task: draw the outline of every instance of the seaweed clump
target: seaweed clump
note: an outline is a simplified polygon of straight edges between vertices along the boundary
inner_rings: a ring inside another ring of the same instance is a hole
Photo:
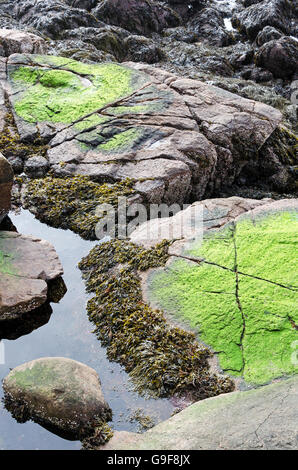
[[[96,326],[94,331],[98,338],[107,349],[108,358],[123,365],[132,378],[139,393],[149,392],[151,396],[160,397],[189,394],[193,400],[203,399],[233,390],[234,386],[230,378],[217,376],[209,372],[208,358],[213,354],[209,349],[198,344],[194,334],[168,324],[162,311],[153,309],[143,301],[139,272],[158,267],[164,266],[169,257],[168,252],[169,242],[165,241],[148,250],[127,241],[113,240],[95,247],[79,264],[89,292],[94,292],[95,296],[88,301],[87,310],[89,318]]]
[[[82,441],[82,449],[85,450],[95,450],[99,447],[103,445],[107,442],[112,438],[114,434],[110,426],[105,422],[98,422],[98,423],[94,430],[94,433],[90,436],[86,438]]]
[[[107,203],[116,206],[118,202],[118,197],[123,196],[128,196],[134,193],[132,181],[128,179],[114,184],[99,184],[91,181],[88,177],[80,176],[65,178],[56,178],[48,176],[42,179],[31,180],[26,185],[26,189],[24,197],[24,207],[30,208],[35,214],[38,219],[52,226],[70,230],[81,235],[85,239],[96,239],[95,228],[100,219],[96,214],[96,210],[99,204]]]

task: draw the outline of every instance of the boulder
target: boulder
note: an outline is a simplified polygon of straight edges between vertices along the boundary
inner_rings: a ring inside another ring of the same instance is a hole
[[[280,39],[283,35],[282,33],[275,28],[271,26],[266,26],[263,30],[259,32],[256,38],[256,43],[259,47],[266,43],[272,40]]]
[[[248,165],[254,166],[257,179],[284,188],[291,186],[293,177],[289,167],[293,165],[291,150],[292,137],[279,127],[283,117],[279,111],[267,105],[243,98],[218,88],[199,81],[179,78],[173,74],[147,65],[134,63],[88,65],[62,57],[15,54],[9,57],[5,86],[14,113],[16,125],[21,141],[33,144],[37,136],[44,142],[46,156],[53,176],[61,178],[84,175],[99,183],[115,183],[129,179],[135,183],[135,188],[145,200],[148,196],[151,202],[185,202],[188,198],[197,199],[235,181]],[[159,187],[155,199],[148,189],[152,182]],[[279,146],[280,140],[285,141],[282,153]],[[41,79],[32,86],[37,76]]]
[[[297,410],[298,390],[298,381],[296,377],[288,380],[282,381],[254,390],[243,392],[235,392],[203,400],[192,405],[141,435],[127,432],[117,432],[109,442],[100,449],[105,450],[181,450],[296,450],[298,442],[297,425],[298,414]]]
[[[143,36],[131,35],[124,40],[124,46],[127,51],[126,60],[132,60],[136,62],[144,62],[149,64],[153,64],[160,61],[163,56],[162,50],[150,39]]]
[[[227,46],[233,42],[233,38],[231,34],[227,31],[224,24],[223,16],[216,8],[208,7],[210,8],[205,8],[198,13],[189,21],[188,25],[188,29],[196,34],[198,40],[205,39],[210,45]]]
[[[163,29],[179,25],[181,21],[180,15],[168,6],[161,2],[149,0],[100,0],[95,8],[92,10],[92,14],[99,20],[109,24],[119,26],[126,29],[130,32],[145,35],[155,32],[161,32]]]
[[[45,241],[34,237],[22,235],[18,233],[1,231],[0,234],[0,321],[14,320],[24,313],[33,310],[42,305],[48,300],[48,284],[55,279],[60,277],[63,273],[63,269],[57,254],[52,245]]]
[[[3,385],[6,407],[19,422],[24,422],[30,419],[59,434],[75,439],[84,437],[92,432],[98,421],[106,421],[111,419],[111,411],[103,395],[99,378],[96,372],[91,368],[81,363],[68,358],[56,357],[48,357],[34,360],[19,366],[12,370],[4,380]]]
[[[271,26],[276,28],[286,34],[290,34],[291,26],[292,8],[290,4],[287,0],[264,0],[264,1],[254,4],[242,10],[232,18],[232,23],[233,27],[238,29],[242,33],[246,35],[249,39],[253,41],[261,30],[266,26]]]
[[[10,56],[11,54],[18,53],[42,54],[45,53],[47,48],[46,43],[43,39],[31,33],[27,32],[20,31],[13,29],[0,29],[0,55],[6,57]]]
[[[276,378],[297,373],[297,364],[292,359],[297,339],[298,317],[296,308],[298,285],[294,264],[295,254],[295,236],[298,226],[298,199],[252,201],[235,197],[227,199],[203,200],[176,214],[174,218],[152,220],[139,227],[130,237],[132,242],[148,247],[164,238],[177,241],[169,247],[170,258],[165,267],[149,271],[147,276],[143,277],[143,295],[153,308],[162,309],[169,318],[196,333],[201,341],[210,346],[217,356],[221,370],[251,385],[265,384]]]
[[[95,17],[85,10],[80,8],[71,8],[62,1],[50,0],[19,0],[12,8],[12,13],[16,19],[22,24],[36,29],[52,38],[58,38],[62,31],[76,28],[82,26],[88,26],[92,27],[100,24]]]
[[[298,40],[294,38],[285,36],[279,39],[269,41],[262,46],[256,54],[256,64],[270,71],[277,78],[287,79],[289,80],[298,78]]]
[[[13,181],[13,172],[11,166],[4,156],[0,153],[0,224],[9,211],[11,206],[11,193]]]

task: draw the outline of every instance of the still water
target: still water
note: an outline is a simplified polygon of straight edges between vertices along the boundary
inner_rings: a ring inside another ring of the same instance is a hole
[[[174,407],[167,399],[161,399],[155,400],[142,397],[135,393],[127,375],[120,365],[108,361],[105,350],[92,332],[93,326],[89,321],[86,312],[86,303],[89,297],[85,290],[85,286],[81,277],[81,273],[77,266],[82,257],[86,256],[93,246],[97,243],[83,240],[77,235],[71,232],[52,228],[36,220],[29,211],[22,210],[17,214],[10,214],[10,218],[20,233],[31,235],[45,239],[53,244],[59,256],[64,268],[64,280],[68,290],[64,297],[59,304],[52,304],[53,312],[48,323],[29,334],[14,340],[3,340],[0,344],[1,349],[5,354],[5,361],[0,361],[0,400],[3,396],[1,382],[11,368],[40,357],[67,357],[82,362],[96,370],[101,380],[104,395],[113,411],[113,420],[110,424],[114,430],[124,430],[137,432],[138,422],[132,419],[134,413],[141,409],[145,415],[149,416],[157,423],[166,419],[172,414]],[[68,441],[53,434],[31,421],[23,424],[17,423],[0,403],[0,450],[26,450],[39,449],[44,450],[81,449],[81,444],[77,441]]]

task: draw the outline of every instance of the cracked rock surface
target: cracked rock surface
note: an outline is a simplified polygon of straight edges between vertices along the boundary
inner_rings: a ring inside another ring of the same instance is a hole
[[[251,450],[296,449],[298,444],[297,426],[298,414],[297,406],[298,392],[298,378],[294,378],[246,392],[235,392],[207,399],[194,404],[167,420],[141,435],[125,432],[117,432],[109,443],[104,446],[103,450],[157,450],[204,450],[234,450],[246,449]]]
[[[232,376],[243,378],[248,384],[264,384],[277,377],[295,374],[298,368],[291,359],[295,342],[298,338],[298,320],[296,307],[298,286],[295,270],[295,235],[297,231],[298,199],[274,201],[267,200],[257,201],[235,198],[219,199],[203,201],[188,208],[183,221],[183,211],[175,215],[176,220],[166,219],[161,222],[152,221],[146,223],[131,234],[131,241],[147,246],[156,243],[160,238],[167,238],[165,228],[169,229],[168,233],[173,234],[173,226],[181,225],[182,219],[184,228],[192,217],[191,208],[202,206],[202,212],[197,214],[197,218],[203,217],[202,226],[198,225],[197,235],[179,240],[173,243],[169,250],[171,257],[165,267],[151,271],[143,280],[143,290],[146,300],[150,301],[152,306],[163,309],[173,321],[181,323],[196,333],[201,341],[212,347],[218,358],[221,369]],[[176,231],[171,239],[179,238]],[[199,229],[205,230],[201,237]],[[151,241],[148,233],[152,235]]]
[[[279,189],[292,188],[294,183],[291,169],[294,161],[287,157],[290,145],[288,132],[279,128],[283,117],[279,111],[262,103],[246,99],[199,81],[179,78],[171,73],[145,65],[137,63],[88,65],[61,57],[20,54],[14,54],[7,59],[2,59],[2,88],[8,99],[7,106],[11,107],[21,142],[41,145],[48,164],[47,169],[56,177],[86,176],[99,183],[106,182],[115,183],[129,178],[135,182],[135,190],[146,200],[152,202],[182,203],[189,199],[193,200],[200,199],[225,185],[233,184],[241,174],[249,177],[257,174],[259,181],[270,183]],[[277,144],[283,132],[286,140],[284,153]]]

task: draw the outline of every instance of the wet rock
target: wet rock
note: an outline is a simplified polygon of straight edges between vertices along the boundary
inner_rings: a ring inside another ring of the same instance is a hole
[[[198,35],[194,32],[184,27],[178,27],[174,28],[168,28],[163,31],[163,35],[168,38],[172,40],[179,41],[187,43],[193,43],[197,41],[198,39]]]
[[[243,392],[235,392],[197,402],[174,416],[141,435],[127,432],[117,432],[108,444],[100,449],[104,450],[154,450],[158,449],[167,450],[212,450],[216,449],[243,450],[293,450],[297,448],[297,415],[298,383],[297,377],[288,380],[282,381],[254,390]]]
[[[4,156],[0,153],[0,224],[9,211],[11,206],[11,193],[13,181],[13,172],[11,166]]]
[[[126,56],[126,60],[132,60],[136,62],[144,62],[149,64],[153,64],[159,62],[163,58],[163,54],[161,49],[151,40],[143,36],[131,35],[124,40],[124,47],[128,52]]]
[[[112,55],[102,50],[98,50],[93,44],[89,44],[80,40],[68,39],[70,40],[61,40],[50,43],[48,51],[49,54],[58,55],[83,62],[88,63],[92,63],[111,62],[116,61],[116,58]]]
[[[7,158],[15,174],[19,174],[23,172],[24,166],[24,164],[23,159],[17,156],[15,157],[12,156]]]
[[[194,32],[197,36],[200,41],[203,38],[207,40],[208,44],[212,45],[225,46],[230,45],[233,41],[233,36],[226,30],[222,14],[215,8],[205,8],[197,14],[188,24],[189,30]]]
[[[127,29],[129,31],[143,35],[149,34],[153,32],[160,32],[166,28],[176,26],[180,24],[181,20],[178,14],[173,10],[163,3],[150,0],[101,0],[92,11],[93,15],[101,21]]]
[[[14,7],[12,11],[16,19],[22,24],[33,27],[37,30],[42,32],[52,38],[58,38],[61,32],[68,29],[73,29],[82,26],[95,26],[99,25],[95,17],[86,11],[79,8],[71,8],[62,1],[50,0],[20,0]]]
[[[59,277],[63,274],[63,269],[56,252],[51,244],[40,239],[29,236],[22,235],[18,233],[1,231],[0,234],[0,322],[14,319],[19,317],[23,313],[31,311],[44,304],[48,298],[48,286],[49,282]]]
[[[255,4],[241,11],[232,18],[232,24],[234,28],[238,29],[251,40],[254,40],[259,32],[266,26],[271,26],[276,28],[286,34],[289,34],[291,27],[292,8],[290,4],[287,0],[265,0],[259,3]]]
[[[184,20],[191,18],[194,13],[202,8],[205,4],[204,0],[191,0],[187,1],[183,0],[166,0],[166,3],[172,8],[179,13]]]
[[[7,57],[14,53],[26,53],[41,54],[45,53],[47,48],[46,43],[43,39],[33,34],[16,30],[4,29],[0,29],[0,55],[6,57]]]
[[[241,71],[241,77],[247,80],[253,80],[259,83],[265,82],[269,82],[273,80],[273,75],[270,71],[262,69],[263,68],[256,67],[250,68],[250,67]]]
[[[3,382],[3,387],[5,394],[5,403],[7,408],[19,422],[26,422],[29,418],[62,436],[76,439],[91,434],[98,421],[106,421],[111,419],[111,411],[103,395],[99,378],[96,372],[89,367],[81,363],[67,358],[51,357],[34,360],[17,367],[10,372]]]
[[[34,156],[30,158],[25,162],[24,169],[25,173],[32,177],[41,177],[45,176],[48,171],[50,167],[49,163],[45,157],[39,156]]]
[[[88,47],[93,46],[96,50],[100,50],[115,57],[117,60],[121,61],[125,58],[126,52],[126,48],[124,44],[124,39],[130,34],[121,28],[106,26],[108,27],[96,28],[83,28],[83,27],[64,32],[61,36],[62,39],[67,39],[71,44],[73,49],[77,47],[81,44],[81,48],[84,52]]]
[[[290,37],[282,37],[281,39],[273,40],[264,44],[259,50],[256,55],[256,64],[270,71],[276,78],[291,79],[295,79],[298,75],[298,40]]]
[[[256,43],[259,47],[266,43],[272,40],[280,39],[283,35],[282,33],[275,28],[270,26],[266,26],[263,30],[259,32],[256,38]]]

